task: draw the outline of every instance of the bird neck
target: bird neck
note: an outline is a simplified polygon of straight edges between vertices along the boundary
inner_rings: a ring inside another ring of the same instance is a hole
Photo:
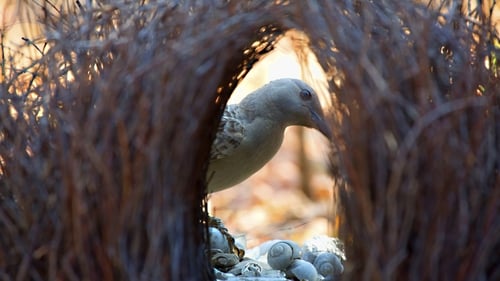
[[[288,117],[276,103],[272,98],[271,95],[264,92],[254,92],[241,101],[239,105],[241,112],[246,115],[248,120],[253,120],[257,118],[261,118],[267,121],[271,125],[278,129],[283,131],[287,126],[291,125],[288,119]]]

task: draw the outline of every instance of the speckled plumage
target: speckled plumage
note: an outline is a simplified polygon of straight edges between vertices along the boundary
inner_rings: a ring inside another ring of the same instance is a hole
[[[219,125],[218,129],[217,136],[212,145],[210,157],[211,161],[223,158],[229,156],[233,150],[237,148],[240,144],[244,138],[245,134],[245,127],[244,122],[242,117],[239,113],[239,107],[233,104],[227,106],[224,112]]]
[[[275,155],[282,143],[285,127],[293,125],[298,125],[317,129],[326,136],[330,137],[330,130],[324,120],[322,110],[318,98],[313,89],[300,80],[287,78],[273,81],[258,89],[246,97],[238,104],[228,105],[221,118],[216,137],[212,146],[207,176],[209,193],[228,188],[242,181],[257,171]]]

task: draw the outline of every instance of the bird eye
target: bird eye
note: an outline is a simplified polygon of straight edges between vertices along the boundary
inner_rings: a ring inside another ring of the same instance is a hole
[[[300,95],[303,100],[308,100],[312,98],[312,94],[309,90],[305,89],[303,89],[300,91]]]

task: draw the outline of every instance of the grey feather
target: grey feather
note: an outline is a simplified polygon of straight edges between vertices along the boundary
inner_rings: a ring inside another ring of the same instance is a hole
[[[216,136],[211,148],[210,161],[215,160],[223,158],[229,156],[241,143],[245,136],[245,127],[242,123],[243,118],[240,113],[238,105],[232,105],[227,106],[224,112],[219,125]]]

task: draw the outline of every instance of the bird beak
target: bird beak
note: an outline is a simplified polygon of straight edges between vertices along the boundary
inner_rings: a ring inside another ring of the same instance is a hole
[[[312,121],[313,119],[314,128],[315,128],[321,132],[324,136],[330,140],[332,137],[332,133],[327,123],[324,118],[317,113],[313,111],[311,111]]]

